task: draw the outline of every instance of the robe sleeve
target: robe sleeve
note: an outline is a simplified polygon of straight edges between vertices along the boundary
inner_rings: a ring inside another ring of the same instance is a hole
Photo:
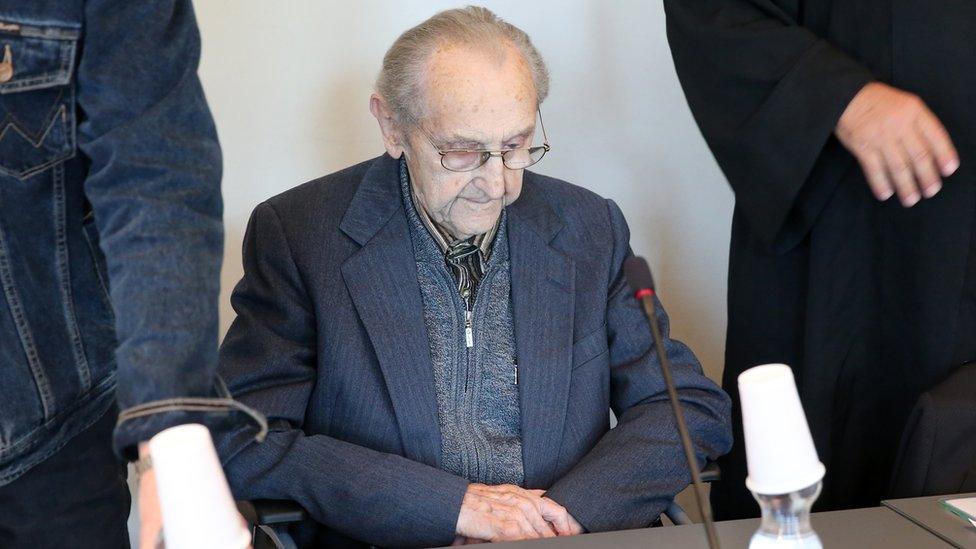
[[[796,22],[796,18],[773,0],[664,0],[668,38],[677,72],[692,112],[710,148],[735,193],[737,208],[752,230],[768,247],[784,249],[802,239],[816,213],[803,203],[807,185],[845,107],[863,86],[875,78],[869,70],[833,45]],[[839,179],[842,173],[837,170],[826,170],[827,178]],[[825,202],[821,194],[817,208]]]

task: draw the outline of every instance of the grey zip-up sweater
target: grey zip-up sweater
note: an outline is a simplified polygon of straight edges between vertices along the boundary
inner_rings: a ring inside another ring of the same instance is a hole
[[[419,217],[412,200],[409,177],[405,164],[401,161],[401,189],[417,263],[418,281],[421,289],[435,383],[441,439],[442,468],[472,481],[490,484],[523,484],[523,473],[519,397],[515,356],[515,339],[510,293],[511,284],[508,244],[504,210],[494,241],[484,277],[478,287],[471,311],[471,347],[466,344],[466,305],[458,291],[457,282],[447,266],[444,254]]]

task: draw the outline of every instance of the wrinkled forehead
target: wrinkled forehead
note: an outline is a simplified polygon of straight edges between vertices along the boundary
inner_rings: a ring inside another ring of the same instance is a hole
[[[428,60],[423,93],[425,118],[432,127],[439,130],[456,131],[468,129],[492,136],[530,125],[534,122],[537,105],[537,94],[529,65],[515,47],[507,45],[492,48],[445,44],[437,48]]]

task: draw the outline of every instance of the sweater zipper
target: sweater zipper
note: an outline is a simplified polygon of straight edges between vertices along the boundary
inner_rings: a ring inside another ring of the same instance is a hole
[[[473,332],[473,319],[474,297],[470,291],[466,294],[462,294],[462,298],[465,306],[464,321],[464,332],[466,351],[466,362],[464,386],[464,393],[467,394],[469,383],[471,367],[471,351],[474,345]]]

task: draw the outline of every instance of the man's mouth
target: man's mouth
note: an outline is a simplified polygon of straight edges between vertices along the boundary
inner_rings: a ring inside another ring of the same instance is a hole
[[[497,201],[498,200],[488,198],[472,199],[473,198],[460,197],[469,202],[476,205],[481,206],[485,206]]]

